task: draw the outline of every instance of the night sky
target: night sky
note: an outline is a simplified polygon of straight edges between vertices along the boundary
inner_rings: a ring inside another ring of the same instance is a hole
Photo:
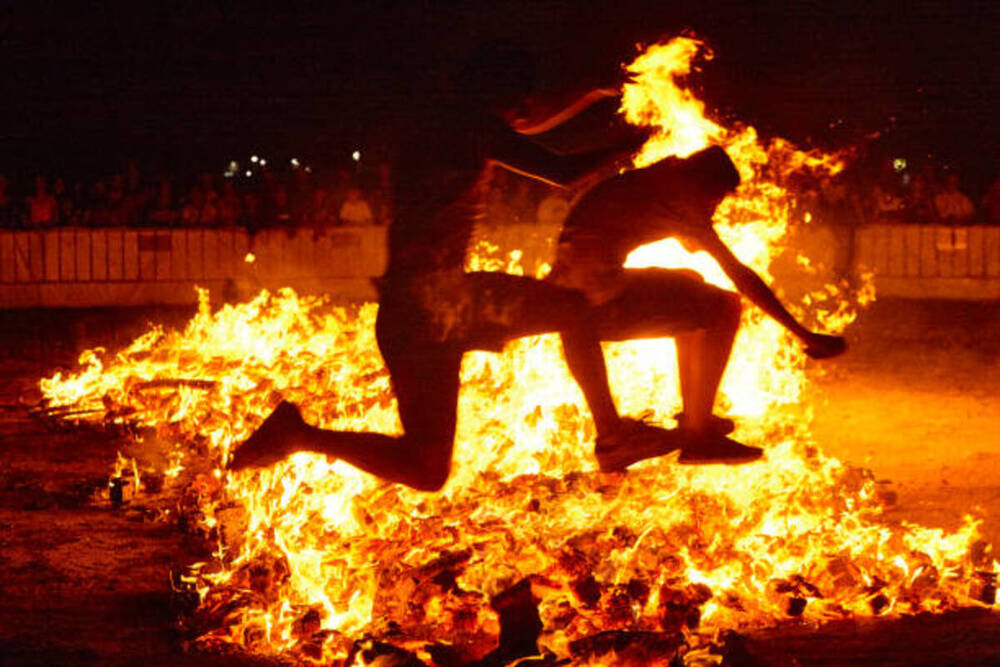
[[[297,154],[319,161],[372,138],[387,115],[403,111],[417,92],[421,74],[446,65],[481,41],[505,38],[538,53],[543,82],[559,86],[607,82],[636,52],[636,46],[689,29],[708,41],[717,55],[699,80],[710,108],[756,125],[766,134],[837,145],[886,128],[883,145],[915,157],[928,152],[988,181],[1000,166],[1000,144],[994,122],[1000,95],[1000,60],[995,53],[1000,30],[1000,2],[791,2],[787,3],[519,0],[489,3],[373,2],[317,4],[313,11],[284,1],[266,12],[173,3],[114,2],[67,8],[68,3],[20,3],[0,9],[3,61],[0,169],[9,174],[85,172],[111,169],[128,157],[164,168],[196,170],[256,151],[277,156]]]

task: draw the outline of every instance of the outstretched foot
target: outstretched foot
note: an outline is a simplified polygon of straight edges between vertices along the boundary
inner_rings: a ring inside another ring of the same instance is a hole
[[[636,462],[665,455],[680,449],[684,441],[684,436],[680,430],[669,430],[654,426],[638,420],[623,418],[619,429],[612,434],[598,438],[595,449],[595,455],[602,472],[620,472]]]
[[[305,425],[298,408],[289,402],[282,401],[260,426],[235,452],[228,466],[230,470],[242,470],[252,467],[268,467],[297,451],[299,436]]]
[[[763,453],[762,449],[745,445],[723,436],[709,435],[704,437],[695,437],[690,439],[685,444],[678,460],[682,464],[723,464],[734,465],[748,463],[758,460],[762,457]]]

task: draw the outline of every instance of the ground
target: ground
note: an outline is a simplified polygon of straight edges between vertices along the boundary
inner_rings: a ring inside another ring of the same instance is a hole
[[[202,558],[200,547],[174,528],[93,501],[94,490],[104,484],[118,444],[113,437],[80,430],[52,430],[30,416],[20,400],[33,395],[37,378],[73,361],[79,348],[100,344],[113,348],[145,328],[145,321],[183,321],[190,312],[181,310],[0,313],[0,606],[0,663],[7,665],[243,665],[257,663],[241,657],[182,654],[167,583],[169,568]],[[872,469],[899,497],[888,518],[952,528],[974,507],[983,508],[986,537],[1000,546],[1000,396],[995,388],[1000,364],[1000,304],[992,303],[880,301],[872,306],[850,332],[850,354],[809,368],[815,381],[807,399],[816,407],[815,434],[825,452]],[[788,626],[730,641],[731,664],[773,665],[995,664],[1000,653],[1000,614],[982,610],[969,610],[943,616],[839,623],[822,627]]]

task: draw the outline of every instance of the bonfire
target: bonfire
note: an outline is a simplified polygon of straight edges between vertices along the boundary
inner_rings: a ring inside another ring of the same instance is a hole
[[[623,474],[600,474],[592,455],[594,431],[580,392],[567,371],[557,335],[512,341],[501,354],[478,352],[464,356],[454,474],[441,494],[426,494],[382,482],[342,463],[302,452],[268,469],[232,474],[224,464],[282,397],[300,406],[307,421],[327,428],[400,433],[395,401],[374,337],[375,303],[335,308],[324,299],[283,290],[212,310],[207,292],[199,292],[200,310],[182,331],[155,327],[122,350],[84,352],[79,371],[40,382],[49,407],[73,410],[66,418],[126,427],[131,443],[116,463],[110,492],[123,502],[134,493],[160,499],[162,512],[212,540],[213,554],[173,579],[191,603],[182,620],[193,649],[233,648],[303,663],[370,664],[387,652],[424,665],[505,664],[533,655],[585,664],[707,663],[724,633],[784,623],[946,610],[989,600],[996,564],[981,543],[972,517],[955,533],[882,519],[884,497],[871,473],[825,455],[810,435],[804,355],[779,326],[748,306],[717,407],[737,420],[737,440],[765,448],[765,460],[745,466],[679,467],[671,457],[642,462]],[[647,48],[629,67],[621,111],[629,122],[658,129],[636,158],[637,167],[716,144],[728,150],[744,182],[717,210],[716,229],[738,257],[767,279],[772,261],[783,252],[796,198],[788,184],[796,174],[834,174],[843,167],[844,155],[802,150],[783,140],[762,141],[750,126],[725,126],[711,119],[688,84],[694,62],[711,56],[704,44],[688,36]],[[668,427],[680,406],[672,341],[664,339],[606,345],[613,393],[623,414],[643,415]],[[831,283],[810,291],[796,313],[830,333],[840,333],[873,293]],[[715,261],[665,240],[634,251],[628,266],[692,267],[714,284],[731,288]],[[548,266],[520,267],[518,252],[501,251],[484,240],[469,254],[468,268],[544,275]]]

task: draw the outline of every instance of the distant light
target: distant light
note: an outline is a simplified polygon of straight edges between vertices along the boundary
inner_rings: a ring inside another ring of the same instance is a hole
[[[244,259],[245,263],[253,263],[257,260],[256,259],[255,255],[252,253],[247,253]]]
[[[306,166],[304,169],[305,172],[310,173],[312,172],[311,166]]]
[[[903,158],[897,158],[893,160],[893,167],[896,172],[900,172],[904,171],[907,167],[907,161]]]
[[[246,178],[247,177],[251,177],[252,176],[252,172],[251,170],[247,170],[245,173]]]
[[[266,164],[266,160],[262,158],[259,161],[259,165],[261,166],[265,166]]]
[[[258,163],[259,159],[260,158],[256,155],[252,155],[250,159],[252,163]]]
[[[232,159],[229,163],[228,167],[228,171],[235,172],[239,169],[239,165],[237,161],[233,160]]]
[[[224,172],[224,177],[228,178],[232,178],[235,174],[235,172],[228,170]]]
[[[354,162],[359,162],[361,158],[361,154],[360,150],[355,150],[352,154],[352,158]]]
[[[293,157],[292,159],[291,157],[290,163],[293,168],[297,168],[301,165],[298,159]]]
[[[812,214],[809,212],[805,212],[804,217],[804,221],[809,224],[812,220]]]

